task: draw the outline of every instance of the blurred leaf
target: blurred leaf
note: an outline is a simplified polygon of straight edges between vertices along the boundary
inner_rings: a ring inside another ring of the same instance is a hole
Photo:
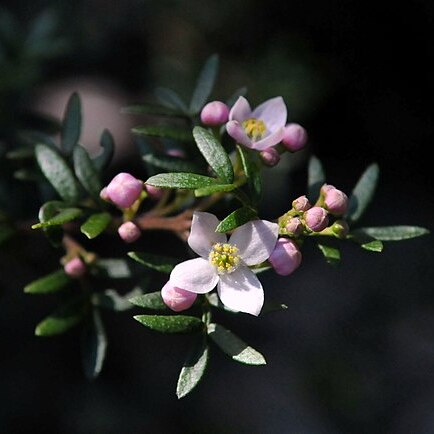
[[[41,222],[45,222],[49,220],[57,214],[58,214],[60,210],[68,208],[68,204],[60,201],[49,201],[42,205],[39,211],[38,217]],[[59,247],[62,245],[63,233],[63,229],[57,225],[53,227],[47,227],[42,229],[51,244],[55,247]]]
[[[217,232],[224,233],[228,232],[244,224],[257,217],[257,212],[253,208],[246,206],[239,208],[230,214],[224,219],[220,223],[217,227],[215,231]]]
[[[23,181],[37,182],[40,181],[44,180],[40,172],[34,169],[27,169],[23,168],[18,170],[14,172],[13,177],[18,180]]]
[[[93,381],[101,372],[106,354],[107,346],[107,339],[104,327],[99,310],[97,308],[93,308],[92,314],[83,329],[81,342],[82,358],[82,364],[86,378]]]
[[[161,291],[154,292],[140,295],[130,298],[129,302],[136,306],[137,306],[149,309],[158,310],[167,310],[168,308],[164,302],[161,295]]]
[[[269,270],[272,269],[271,265],[265,265],[263,266],[259,266],[258,268],[254,268],[253,266],[252,270],[255,274],[259,274]]]
[[[201,197],[208,196],[215,193],[222,192],[229,192],[234,190],[238,187],[237,186],[236,184],[214,184],[216,185],[211,185],[206,187],[200,188],[195,190],[194,193],[196,197]]]
[[[340,252],[337,248],[319,243],[318,242],[318,247],[322,253],[327,262],[328,263],[332,265],[336,265],[340,262],[341,258]]]
[[[429,230],[425,228],[416,226],[410,226],[400,225],[398,226],[374,227],[359,228],[353,231],[351,235],[367,235],[381,241],[396,241],[414,238],[417,237],[428,234]]]
[[[82,233],[86,235],[89,239],[93,239],[102,233],[107,227],[111,221],[111,215],[105,211],[101,213],[93,214],[81,225],[80,229]]]
[[[321,162],[316,156],[311,156],[309,161],[308,168],[308,198],[311,203],[315,203],[319,196],[321,187],[325,182],[325,173]]]
[[[98,259],[96,266],[96,270],[99,275],[107,278],[114,279],[131,278],[132,274],[128,261],[124,259],[110,258],[104,259]]]
[[[61,157],[59,153],[48,146],[43,144],[39,144],[35,146],[36,159],[44,175],[64,201],[73,203],[78,201],[80,197],[80,188],[71,170],[65,160]]]
[[[66,223],[74,220],[81,216],[83,212],[80,208],[68,208],[60,211],[57,215],[46,221],[42,222],[32,225],[32,229],[46,228],[47,227],[62,225]]]
[[[155,90],[155,94],[159,102],[166,107],[179,110],[184,113],[187,113],[188,109],[184,102],[176,92],[170,89],[162,87],[157,87]]]
[[[371,241],[361,244],[361,247],[366,250],[376,252],[382,252],[384,246],[383,245],[382,241],[378,240],[374,240],[372,241]]]
[[[58,270],[32,282],[24,287],[24,293],[35,294],[41,294],[54,293],[62,290],[72,282],[71,278],[62,270]]]
[[[158,174],[151,177],[145,183],[156,187],[165,188],[193,189],[195,189],[209,186],[217,184],[215,178],[205,176],[192,173],[164,173],[162,174]]]
[[[34,158],[34,149],[30,147],[26,146],[22,146],[6,153],[6,158],[13,160],[17,160],[24,159]]]
[[[138,105],[134,105],[122,108],[121,112],[124,113],[138,115],[145,115],[166,116],[174,116],[174,117],[178,116],[185,117],[185,113],[183,110],[156,105],[146,104],[142,104]]]
[[[224,352],[234,360],[245,364],[254,365],[264,365],[267,364],[263,355],[248,345],[230,331],[226,329],[222,326],[214,323],[208,324],[208,334],[210,337],[220,348]]]
[[[349,200],[348,210],[346,216],[349,223],[354,223],[360,219],[371,201],[374,195],[379,176],[379,168],[377,164],[373,163],[364,172],[353,190]]]
[[[254,155],[246,149],[239,145],[237,145],[237,149],[240,157],[244,172],[247,178],[250,194],[255,205],[260,199],[262,191],[262,186],[260,170],[259,166],[254,160]]]
[[[166,126],[139,126],[132,129],[133,134],[155,137],[160,137],[169,138],[185,142],[192,141],[192,132],[186,129]]]
[[[128,256],[146,267],[156,270],[163,273],[170,273],[176,264],[180,263],[178,259],[157,255],[147,253],[139,252],[127,252]]]
[[[78,143],[81,133],[81,123],[82,119],[81,108],[81,103],[79,95],[75,92],[70,96],[68,101],[63,120],[61,132],[61,149],[66,155],[70,155],[73,150],[74,146]]]
[[[150,153],[148,154],[142,155],[143,160],[150,164],[163,169],[170,171],[182,172],[186,172],[199,171],[200,169],[197,165],[190,161],[185,160],[182,158],[172,156],[163,154]]]
[[[115,147],[115,143],[112,135],[106,128],[102,134],[100,138],[100,145],[103,149],[101,153],[93,159],[93,164],[96,169],[101,171],[107,168],[111,162],[114,155]]]
[[[74,169],[77,177],[85,189],[97,203],[101,200],[99,195],[102,188],[102,184],[100,180],[99,174],[90,157],[86,149],[78,144],[74,148],[73,153]]]
[[[201,71],[197,81],[195,90],[194,90],[190,104],[190,112],[193,114],[197,114],[202,108],[205,104],[212,91],[217,75],[219,64],[219,59],[218,55],[214,54],[208,58],[203,67]]]
[[[245,96],[247,93],[247,87],[242,87],[238,89],[227,99],[226,104],[230,107],[232,107],[238,99],[241,96]]]
[[[181,315],[166,316],[158,315],[138,315],[133,317],[143,325],[155,331],[158,331],[164,333],[189,333],[197,330],[205,324],[197,317]]]
[[[196,342],[183,366],[178,379],[176,392],[178,399],[180,399],[189,394],[198,384],[202,378],[206,369],[209,355],[208,346],[202,335],[197,342]]]
[[[129,299],[133,299],[141,294],[142,292],[140,288],[135,288],[128,293],[124,295],[120,295],[116,290],[110,289],[105,290],[103,293],[97,293],[93,295],[92,300],[93,305],[118,312],[129,310],[133,308],[133,307]]]

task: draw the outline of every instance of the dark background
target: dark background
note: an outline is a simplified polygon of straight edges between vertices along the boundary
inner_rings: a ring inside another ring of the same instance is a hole
[[[108,359],[100,378],[89,384],[81,374],[78,334],[73,332],[62,338],[46,339],[33,337],[33,326],[51,309],[50,300],[22,295],[21,289],[29,281],[52,270],[60,257],[37,235],[27,235],[14,248],[9,244],[0,249],[0,337],[2,350],[0,354],[0,432],[87,433],[398,433],[434,433],[434,314],[432,236],[387,245],[383,254],[366,253],[351,245],[343,247],[343,260],[339,270],[328,266],[314,249],[306,248],[301,269],[288,278],[264,274],[265,297],[288,304],[289,310],[260,317],[220,315],[224,324],[264,354],[269,364],[265,367],[245,367],[232,362],[213,347],[207,377],[192,395],[179,402],[175,395],[176,378],[188,349],[189,337],[155,335],[131,320],[132,313],[104,315],[110,340]],[[171,87],[187,98],[193,87],[195,76],[204,60],[215,51],[221,55],[221,68],[215,98],[228,97],[236,88],[246,85],[252,106],[272,96],[283,95],[292,121],[300,122],[309,130],[309,151],[279,165],[264,204],[264,217],[276,217],[294,197],[304,193],[307,154],[314,153],[323,161],[330,182],[348,193],[366,166],[376,160],[382,169],[378,193],[363,221],[366,225],[414,224],[431,228],[434,214],[430,150],[432,146],[432,79],[433,1],[417,0],[399,3],[342,1],[268,2],[242,0],[224,1],[93,1],[3,1],[1,5],[14,14],[23,27],[47,6],[59,15],[59,33],[68,40],[68,49],[44,64],[38,77],[21,96],[20,104],[47,106],[53,98],[60,98],[62,108],[66,101],[59,89],[79,87],[83,81],[108,83],[108,97],[115,104],[152,100],[152,89],[158,85]],[[111,170],[127,169],[142,174],[132,147],[133,138],[120,139],[124,152]],[[151,234],[142,238],[140,249],[151,251],[156,244],[183,252],[180,242],[165,234]],[[55,86],[54,94],[46,93],[47,86]],[[112,98],[114,89],[123,96]]]

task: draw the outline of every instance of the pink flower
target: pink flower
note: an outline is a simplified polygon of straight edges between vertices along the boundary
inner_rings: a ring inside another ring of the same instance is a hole
[[[227,122],[229,114],[229,109],[227,105],[222,102],[218,101],[214,101],[205,105],[202,110],[200,115],[201,121],[204,125],[211,126],[218,126],[223,124]]]
[[[294,200],[292,203],[293,208],[297,211],[306,211],[312,207],[312,206],[309,201],[305,195],[303,195]]]
[[[128,173],[120,173],[115,176],[106,188],[105,195],[116,205],[121,208],[127,208],[133,205],[135,201],[139,198],[143,188],[143,183]]]
[[[325,207],[331,214],[336,215],[342,215],[346,212],[348,205],[348,198],[346,194],[339,190],[335,188],[330,188],[325,191],[324,202]]]
[[[309,229],[315,232],[320,232],[327,227],[329,221],[327,212],[324,208],[318,207],[313,207],[304,213],[303,217],[306,225]]]
[[[120,235],[121,239],[127,243],[131,243],[135,241],[141,236],[141,232],[138,226],[134,223],[130,221],[128,221],[119,226],[118,231],[119,237]]]
[[[174,311],[179,312],[187,309],[191,307],[197,298],[197,294],[172,285],[169,280],[164,286],[161,291],[161,295],[165,304]]]
[[[65,273],[71,277],[75,278],[79,278],[83,276],[85,274],[86,270],[86,266],[84,262],[78,257],[75,257],[68,262],[64,265],[64,269]]]
[[[295,152],[303,148],[307,141],[307,133],[305,129],[300,125],[296,123],[290,123],[285,127],[284,131],[284,135],[282,141],[283,145],[291,152]]]
[[[188,241],[189,246],[201,257],[178,264],[171,273],[170,278],[171,285],[199,294],[207,293],[217,286],[217,290],[222,303],[230,309],[247,313],[257,316],[260,312],[264,301],[264,295],[262,286],[255,274],[249,267],[261,263],[267,259],[274,249],[278,234],[278,225],[264,220],[257,220],[249,222],[235,229],[228,242],[225,234],[214,232],[220,222],[213,214],[202,212],[195,212],[192,221],[191,231]]]
[[[260,152],[260,154],[261,158],[265,165],[272,167],[276,166],[279,163],[280,159],[280,154],[275,148],[271,147]]]
[[[282,140],[284,133],[284,129],[287,117],[287,110],[282,97],[278,97],[267,100],[252,111],[248,102],[244,97],[239,97],[229,113],[229,121],[226,125],[226,129],[229,135],[239,143],[249,148],[261,151],[271,147],[277,144]]]
[[[279,238],[276,244],[275,248],[269,258],[270,263],[278,275],[286,276],[290,274],[298,268],[301,262],[302,258],[301,252],[299,250],[297,244],[293,241],[286,238]]]

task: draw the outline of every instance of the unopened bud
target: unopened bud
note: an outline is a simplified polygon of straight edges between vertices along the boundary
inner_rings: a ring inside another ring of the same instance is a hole
[[[138,226],[134,223],[130,221],[123,223],[118,229],[118,233],[122,240],[126,242],[127,243],[131,243],[135,241],[141,236],[141,232]]]
[[[110,199],[107,192],[107,187],[104,187],[100,192],[100,198],[105,201],[110,201]]]
[[[229,117],[229,109],[227,105],[222,102],[218,101],[214,101],[205,105],[202,110],[200,115],[201,121],[204,125],[211,126],[218,126],[223,124],[227,122]]]
[[[106,193],[110,200],[116,205],[121,208],[128,208],[133,205],[135,201],[139,198],[143,188],[143,183],[128,173],[120,173],[114,177],[106,189]]]
[[[164,193],[164,189],[163,189],[146,184],[145,187],[147,193],[149,197],[155,200],[159,200],[163,195]]]
[[[86,266],[84,262],[78,257],[75,257],[68,262],[64,265],[64,269],[65,273],[71,277],[75,278],[79,278],[83,276],[85,274],[86,270]]]
[[[325,184],[327,183],[323,184],[320,190],[320,192],[323,196],[324,195],[330,190],[335,189],[335,188],[333,185],[329,184]]]
[[[297,211],[301,211],[303,212],[309,210],[312,206],[309,201],[305,195],[303,195],[294,200],[292,203],[293,208]]]
[[[303,226],[301,221],[299,217],[294,217],[289,219],[287,224],[286,226],[286,230],[289,235],[298,235],[302,232]]]
[[[327,227],[329,221],[327,212],[324,208],[318,207],[313,207],[304,213],[303,217],[306,225],[309,229],[315,232],[320,232]]]
[[[348,198],[346,194],[336,188],[328,189],[325,194],[324,199],[324,206],[331,214],[336,215],[342,215],[346,212],[348,205]]]
[[[284,129],[284,135],[282,141],[283,145],[291,152],[295,152],[301,149],[305,146],[308,137],[305,129],[300,125],[296,123],[291,123],[286,125]]]
[[[171,309],[176,312],[182,311],[187,309],[191,307],[197,298],[197,294],[177,287],[172,284],[169,280],[164,286],[161,291],[161,295],[165,304]]]
[[[280,159],[280,154],[275,148],[271,147],[260,152],[260,156],[265,165],[272,167],[276,166],[279,163]]]
[[[268,260],[276,272],[278,274],[284,276],[291,274],[294,270],[298,268],[300,264],[302,259],[302,255],[295,242],[286,238],[279,238],[273,251],[270,256]]]
[[[349,228],[348,223],[344,220],[338,220],[336,221],[335,221],[331,227],[331,228],[333,232],[337,237],[341,239],[345,239],[347,236],[349,232]]]

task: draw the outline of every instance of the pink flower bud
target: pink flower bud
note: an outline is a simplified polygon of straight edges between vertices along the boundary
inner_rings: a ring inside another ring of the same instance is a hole
[[[118,233],[122,240],[126,242],[127,243],[131,243],[135,241],[141,236],[141,232],[138,226],[134,223],[130,221],[123,223],[118,229]]]
[[[335,187],[333,185],[329,184],[323,184],[323,186],[321,188],[320,192],[323,196],[324,195],[330,190],[335,189]]]
[[[295,152],[303,148],[307,141],[307,133],[305,129],[300,125],[296,123],[291,123],[286,125],[284,129],[284,135],[282,141],[283,145],[291,152]]]
[[[260,156],[265,165],[272,167],[276,166],[279,163],[280,159],[280,154],[275,148],[271,147],[260,152]]]
[[[182,311],[187,309],[191,307],[197,298],[197,294],[172,285],[169,280],[164,286],[161,291],[161,295],[165,304],[171,309],[176,312]]]
[[[292,204],[293,208],[297,211],[304,211],[302,212],[309,210],[312,206],[309,201],[305,195],[303,195],[293,201]]]
[[[338,220],[333,223],[333,224],[331,228],[333,232],[337,237],[341,239],[345,239],[347,236],[349,232],[349,227],[348,223],[344,220]]]
[[[326,191],[324,199],[324,206],[331,214],[336,215],[342,215],[346,212],[348,205],[348,198],[346,194],[335,188],[333,188]]]
[[[200,116],[201,120],[204,125],[211,126],[218,126],[223,124],[227,122],[229,117],[229,109],[227,105],[222,102],[218,101],[214,101],[205,105],[202,110]]]
[[[110,199],[107,193],[107,187],[104,187],[100,192],[100,198],[105,201],[110,201]]]
[[[163,189],[149,185],[146,184],[145,187],[147,193],[149,197],[155,200],[158,200],[162,197],[164,193],[164,189]]]
[[[287,224],[286,227],[287,233],[290,235],[298,235],[302,232],[303,226],[301,221],[299,217],[294,217],[289,219]]]
[[[318,207],[314,207],[306,211],[303,216],[306,226],[311,230],[315,232],[319,232],[326,228],[329,220],[327,212],[324,208]]]
[[[79,278],[83,276],[85,274],[86,270],[86,266],[84,262],[78,257],[75,257],[68,262],[64,265],[64,269],[65,273],[71,277],[75,278]]]
[[[291,274],[294,270],[298,268],[300,264],[302,259],[302,255],[298,248],[297,244],[293,241],[285,238],[279,238],[273,251],[268,259],[277,274],[284,276]]]
[[[139,198],[143,188],[143,183],[128,173],[120,173],[115,176],[109,184],[106,189],[106,193],[110,200],[116,205],[121,208],[127,208],[133,205],[135,201]]]

